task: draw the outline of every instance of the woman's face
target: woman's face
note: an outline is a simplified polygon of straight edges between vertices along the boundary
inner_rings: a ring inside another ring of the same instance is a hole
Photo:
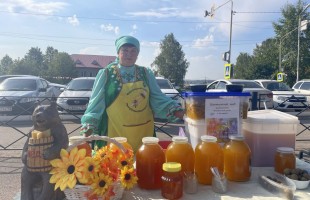
[[[118,55],[119,59],[119,63],[123,66],[127,67],[132,66],[134,65],[137,59],[139,53],[136,47],[132,46],[122,46],[119,51]]]

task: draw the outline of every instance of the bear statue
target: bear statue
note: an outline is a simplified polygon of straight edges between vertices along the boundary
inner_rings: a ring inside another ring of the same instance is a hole
[[[42,156],[44,160],[52,160],[60,157],[60,153],[61,149],[67,149],[69,141],[67,132],[65,127],[62,123],[57,110],[57,106],[56,102],[51,102],[50,105],[37,105],[32,115],[33,126],[28,134],[28,137],[23,149],[22,154],[22,161],[24,165],[21,176],[21,200],[57,200],[64,199],[65,197],[64,193],[58,189],[55,192],[54,188],[54,184],[49,183],[51,175],[48,171],[40,172],[34,171],[30,171],[27,165],[29,141],[29,138],[33,137],[33,132],[34,130],[43,132],[49,129],[49,133],[53,140],[51,146],[45,149]]]

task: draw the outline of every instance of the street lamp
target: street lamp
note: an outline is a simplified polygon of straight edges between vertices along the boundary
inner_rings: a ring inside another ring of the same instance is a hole
[[[296,82],[300,81],[299,80],[299,65],[300,49],[300,36],[301,28],[300,30],[301,24],[301,14],[310,6],[310,2],[309,4],[307,4],[299,14],[298,19],[298,45],[297,49],[298,47],[297,54],[297,62],[296,77]]]
[[[231,2],[231,11],[230,15],[231,13],[230,26],[230,33],[229,46],[229,50],[227,53],[226,51],[224,55],[225,61],[227,61],[230,65],[231,57],[231,52],[232,30],[232,21],[234,12],[233,9],[233,2],[232,0],[228,0],[228,1],[219,6],[215,8],[212,7],[211,10],[211,12],[205,11],[205,17],[209,16],[212,17],[214,16],[214,12],[221,7],[225,5],[229,2]]]

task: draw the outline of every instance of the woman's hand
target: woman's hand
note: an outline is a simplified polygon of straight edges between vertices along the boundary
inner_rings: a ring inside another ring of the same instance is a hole
[[[174,116],[180,119],[183,119],[184,114],[185,114],[184,110],[179,110],[174,112]]]
[[[88,129],[85,133],[84,131],[84,135],[83,133],[84,137],[89,137],[92,133],[92,129]]]

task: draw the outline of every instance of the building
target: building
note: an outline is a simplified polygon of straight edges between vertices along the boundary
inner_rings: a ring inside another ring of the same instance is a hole
[[[78,71],[78,76],[81,77],[95,77],[100,69],[101,69],[105,67],[116,59],[116,56],[108,56],[94,55],[76,54],[72,54],[71,57],[75,63]]]

